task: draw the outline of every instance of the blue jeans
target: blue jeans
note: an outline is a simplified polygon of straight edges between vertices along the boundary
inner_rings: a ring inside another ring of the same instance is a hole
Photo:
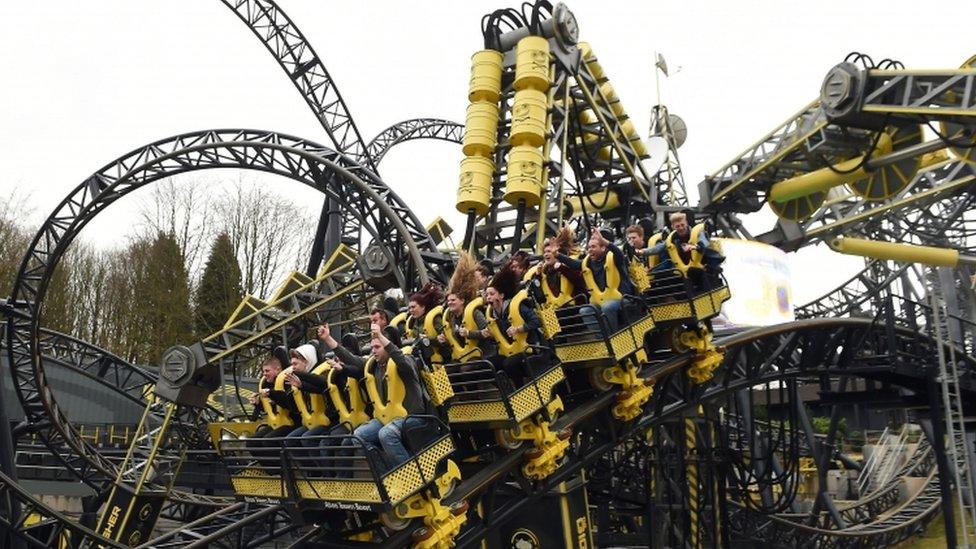
[[[619,319],[622,302],[621,300],[608,300],[599,306],[607,322],[607,327],[610,335],[616,332],[619,326]],[[592,304],[581,307],[580,312],[588,329],[594,332],[599,332],[599,324],[595,310],[596,304]]]
[[[354,431],[353,435],[362,442],[365,447],[370,448],[382,449],[386,466],[390,469],[394,468],[410,459],[410,454],[404,446],[402,438],[402,430],[406,420],[417,421],[423,421],[418,419],[404,418],[398,418],[385,425],[378,419],[373,419],[361,425]],[[347,441],[344,445],[353,445],[352,441]]]
[[[309,438],[328,434],[330,427],[322,426],[315,426],[301,434],[299,438],[298,444],[309,450],[301,453],[303,457],[316,458],[320,454],[314,450],[318,448],[320,440]],[[308,466],[314,466],[318,467],[323,464],[317,459],[309,459],[301,462]]]
[[[308,429],[303,426],[299,426],[287,434],[283,445],[287,450],[287,454],[294,462],[297,467],[302,468],[307,465],[307,461],[304,459],[308,452],[306,452],[294,449],[302,447],[301,437],[307,433]]]
[[[308,430],[305,426],[300,426],[290,431],[286,436],[287,439],[295,439],[293,440],[286,440],[284,444],[288,447],[301,447],[301,437],[305,435]]]

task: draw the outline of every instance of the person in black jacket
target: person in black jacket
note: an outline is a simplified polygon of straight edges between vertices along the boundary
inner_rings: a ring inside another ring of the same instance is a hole
[[[569,256],[578,255],[578,248],[574,241],[572,231],[567,227],[562,227],[555,236],[549,238],[545,244],[543,258],[536,271],[536,275],[544,286],[543,297],[553,296],[557,301],[566,302],[562,305],[573,303],[579,305],[584,304],[586,300],[585,296],[586,288],[581,272],[558,260],[558,255]],[[563,279],[569,282],[571,288],[569,296],[562,296]]]
[[[523,323],[519,325],[513,324],[511,307],[518,290],[520,278],[517,273],[506,264],[493,278],[486,291],[485,301],[491,309],[493,318],[499,329],[495,339],[508,337],[507,341],[499,340],[499,354],[491,359],[496,368],[504,371],[517,389],[525,384],[526,372],[526,362],[528,349],[512,354],[506,354],[501,346],[515,341],[519,334],[525,333],[528,345],[538,345],[541,339],[541,320],[533,309],[529,299],[522,300],[518,307],[518,313]]]
[[[595,302],[595,293],[599,293],[616,291],[623,295],[634,295],[635,291],[629,276],[627,261],[623,252],[598,230],[594,230],[588,242],[587,247],[586,261],[575,259],[561,253],[557,255],[558,260],[573,269],[581,270],[586,278],[588,269],[592,278],[592,288],[590,280],[586,280],[590,296],[591,304]],[[620,322],[620,314],[623,301],[619,298],[607,298],[598,303],[609,325],[610,333],[615,332]],[[613,265],[619,276],[619,285],[615,288],[609,287],[607,277],[607,259],[611,255],[613,259]]]
[[[418,367],[413,357],[405,355],[398,346],[391,342],[377,324],[371,324],[371,349],[375,362],[371,373],[376,380],[380,399],[387,403],[386,373],[388,368],[395,368],[405,388],[405,396],[402,403],[408,416],[395,419],[385,425],[378,419],[374,418],[356,428],[353,435],[364,447],[382,449],[387,466],[391,468],[405,462],[411,457],[403,442],[403,431],[409,421],[411,427],[427,424],[426,418],[412,416],[434,415],[435,409],[423,385]],[[368,357],[357,356],[339,344],[331,335],[329,327],[327,323],[318,328],[318,339],[335,352],[341,363],[341,370],[355,379],[363,379]],[[354,446],[354,442],[348,441],[343,445]]]
[[[256,406],[251,416],[252,421],[256,421],[262,411],[261,397],[267,398],[271,403],[272,407],[286,410],[293,423],[299,416],[293,400],[283,391],[277,391],[273,389],[276,378],[282,372],[282,351],[287,357],[287,350],[277,350],[263,361],[261,367],[265,387],[260,392],[253,395],[249,401]],[[273,457],[276,453],[267,449],[280,448],[281,444],[278,440],[268,441],[263,439],[277,439],[286,436],[295,429],[294,424],[291,423],[275,428],[267,424],[260,425],[246,445],[262,465],[269,469],[277,466],[277,462]]]
[[[326,416],[330,425],[317,425],[307,430],[300,435],[300,444],[310,450],[307,455],[313,457],[317,455],[323,458],[319,464],[324,466],[330,463],[333,451],[328,448],[335,445],[334,439],[321,438],[325,435],[338,435],[349,434],[349,430],[346,425],[339,423],[338,415],[334,406],[326,404]],[[323,399],[328,399],[328,382],[327,375],[315,374],[309,371],[293,370],[286,378],[288,383],[303,393],[321,395]],[[334,356],[329,356],[324,360],[339,372],[341,365]],[[345,385],[343,376],[337,382],[341,386]],[[322,447],[318,452],[312,452],[311,450]]]
[[[290,358],[291,372],[285,376],[285,384],[284,397],[291,405],[293,412],[292,418],[295,424],[294,429],[285,436],[289,439],[296,439],[287,441],[289,446],[301,446],[300,438],[310,430],[302,424],[302,419],[294,398],[301,398],[301,395],[294,394],[291,389],[296,382],[300,383],[295,373],[299,372],[306,373],[316,366],[317,352],[314,346],[310,344],[305,344],[290,350]]]
[[[253,393],[249,398],[250,403],[255,407],[249,417],[250,421],[255,422],[260,418],[264,411],[260,400],[262,396],[267,396],[273,386],[278,375],[282,370],[282,363],[276,356],[268,356],[261,364],[261,377],[263,380],[265,388],[259,392]],[[253,437],[265,437],[272,429],[269,425],[262,423],[256,430]]]

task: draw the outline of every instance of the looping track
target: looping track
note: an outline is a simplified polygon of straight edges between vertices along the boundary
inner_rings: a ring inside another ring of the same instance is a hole
[[[62,367],[88,377],[138,403],[138,390],[156,380],[151,373],[74,338],[42,329],[40,313],[51,274],[78,233],[107,206],[132,191],[167,177],[195,170],[225,168],[257,170],[287,177],[319,190],[343,210],[342,235],[353,235],[360,250],[363,230],[393,267],[401,289],[441,277],[444,257],[406,203],[378,177],[377,166],[393,146],[416,138],[460,142],[463,126],[447,120],[415,118],[391,126],[366,143],[324,63],[292,20],[271,0],[222,0],[265,46],[305,100],[329,138],[332,148],[276,132],[242,129],[204,130],[154,142],[115,159],[76,187],[43,224],[23,261],[9,304],[11,308],[3,340],[18,395],[27,417],[22,430],[31,429],[81,481],[98,488],[117,474],[117,465],[81,436],[49,387],[45,368]],[[572,409],[554,424],[580,433],[566,462],[550,477],[533,485],[520,483],[526,497],[476,518],[457,540],[459,547],[475,547],[487,532],[526,508],[559,483],[608,460],[623,469],[660,456],[664,449],[647,449],[647,433],[661,431],[703,406],[726,403],[757,386],[794,386],[798,379],[829,392],[832,380],[861,379],[899,387],[909,396],[921,396],[941,345],[919,329],[918,319],[906,317],[913,329],[867,319],[831,318],[889,307],[894,286],[910,287],[925,278],[925,272],[874,261],[846,284],[796,312],[807,320],[726,335],[718,341],[727,349],[724,360],[710,383],[690,387],[684,373],[692,358],[686,355],[657,357],[641,374],[655,382],[654,396],[640,419],[620,425],[609,414],[617,390],[598,395]],[[974,171],[963,161],[946,161],[920,171],[902,193],[881,204],[847,195],[786,232],[782,223],[759,239],[792,250],[849,230],[894,241],[971,249]],[[920,452],[901,472],[927,476],[924,488],[903,507],[895,508],[898,487],[891,483],[844,509],[816,509],[809,515],[763,512],[739,505],[730,513],[732,531],[757,543],[797,546],[837,547],[892,544],[923,528],[939,507],[938,480],[930,451]],[[175,490],[170,502],[193,510],[197,518],[141,547],[203,546],[235,538],[240,546],[251,546],[297,530],[282,505],[248,504]],[[118,546],[36,501],[9,477],[0,474],[0,490],[6,497],[0,522],[34,547],[48,547],[67,541],[85,546]],[[512,452],[463,481],[448,502],[488,495],[504,482],[515,482],[525,449]],[[752,201],[735,195],[757,192],[742,180],[721,189],[732,210]],[[790,123],[813,135],[828,127],[815,102],[805,109],[817,115]],[[743,232],[722,204],[711,212],[726,232]],[[976,360],[962,349],[954,349],[966,374],[976,371]],[[767,135],[768,144],[781,138],[771,155],[788,144],[788,133]],[[741,469],[746,448],[730,447],[720,450],[734,454]],[[969,398],[976,393],[971,375],[960,386]],[[313,542],[327,533],[313,528],[300,539]],[[407,543],[408,531],[386,540],[389,545]],[[816,454],[820,449],[808,439],[804,450]],[[250,527],[257,527],[261,535],[244,539]],[[649,497],[639,489],[628,495],[637,499]],[[749,494],[732,493],[733,499],[748,500]]]

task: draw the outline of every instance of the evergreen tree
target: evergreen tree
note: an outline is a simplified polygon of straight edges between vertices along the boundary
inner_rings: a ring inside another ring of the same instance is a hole
[[[157,365],[164,351],[174,344],[191,344],[193,336],[193,318],[190,300],[190,281],[181,250],[174,235],[170,233],[160,233],[148,248],[148,254],[135,273],[135,306],[134,317],[138,319],[133,338],[143,340],[137,344],[138,352],[134,353],[137,361]]]
[[[241,279],[242,275],[230,238],[226,232],[221,232],[215,240],[201,278],[196,301],[196,328],[199,336],[204,337],[219,330],[225,323],[242,299]]]

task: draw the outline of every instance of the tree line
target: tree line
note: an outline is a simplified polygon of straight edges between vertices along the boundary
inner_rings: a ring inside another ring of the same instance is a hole
[[[136,226],[113,248],[98,248],[80,239],[73,243],[53,274],[41,312],[42,325],[92,343],[134,363],[155,365],[164,350],[173,344],[189,344],[221,328],[246,294],[266,298],[292,269],[304,270],[317,220],[305,207],[254,182],[242,181],[229,190],[217,190],[212,180],[177,181],[158,182],[138,207]],[[38,227],[23,223],[25,199],[12,196],[0,205],[0,296],[8,297],[23,257]]]

